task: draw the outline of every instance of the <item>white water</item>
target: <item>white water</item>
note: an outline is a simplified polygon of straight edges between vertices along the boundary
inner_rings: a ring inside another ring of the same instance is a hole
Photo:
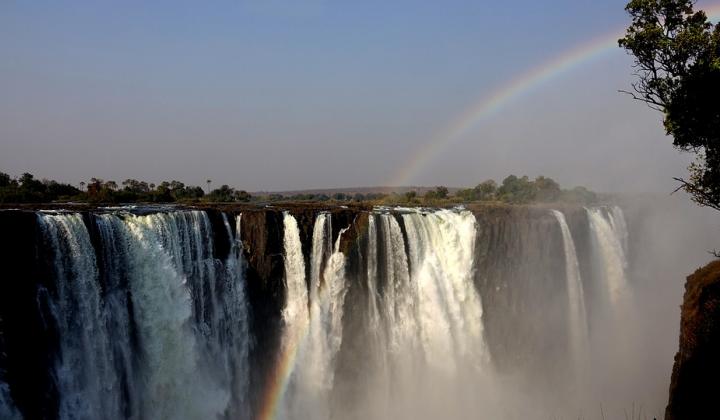
[[[375,353],[361,356],[368,372],[367,386],[373,388],[361,396],[347,418],[409,419],[430,418],[446,415],[452,418],[478,410],[486,396],[479,388],[489,371],[488,354],[483,335],[481,300],[474,284],[474,260],[476,229],[474,215],[465,211],[408,211],[395,215],[379,208],[370,218],[368,230],[368,285],[369,313],[366,328],[372,341],[360,349],[360,353]],[[377,260],[372,257],[372,247],[379,251]],[[356,396],[345,396],[351,400]]]
[[[237,214],[234,236],[227,216],[223,214],[223,220],[231,246],[225,265],[226,273],[223,284],[224,292],[221,296],[222,308],[222,315],[216,324],[219,339],[215,342],[216,348],[215,353],[221,355],[221,367],[224,374],[225,385],[231,391],[231,400],[226,413],[230,419],[249,418],[251,414],[249,405],[250,377],[249,355],[251,346],[247,299],[245,293],[245,280],[243,275],[245,267],[241,237],[241,214]]]
[[[566,274],[569,314],[568,318],[569,326],[570,347],[577,367],[580,367],[589,347],[587,317],[583,287],[574,241],[564,215],[561,211],[551,210],[557,220],[562,233],[566,267]]]
[[[625,272],[627,264],[623,243],[627,237],[626,225],[620,209],[615,209],[608,215],[600,208],[586,208],[596,253],[599,259],[599,265],[606,292],[610,303],[616,310],[621,310],[630,292],[628,286]]]
[[[0,382],[0,418],[7,420],[18,420],[22,419],[20,414],[15,407],[11,398],[9,388],[7,384],[3,382]]]
[[[284,236],[283,240],[286,295],[286,300],[282,315],[284,321],[281,353],[286,354],[296,353],[301,354],[305,351],[304,335],[307,330],[309,322],[308,296],[307,285],[305,281],[305,266],[299,229],[295,217],[285,211],[283,220],[284,230]],[[299,392],[302,385],[298,370],[293,370],[290,374],[287,394],[283,396],[283,402],[279,405],[278,419],[289,419],[297,400],[303,401],[304,396]]]
[[[188,238],[194,233],[180,227],[188,220],[177,215],[163,214],[155,214],[146,216],[129,216],[115,226],[125,239],[125,253],[130,261],[129,268],[130,289],[133,297],[135,319],[144,351],[143,366],[144,378],[141,405],[141,411],[147,418],[170,419],[176,418],[197,419],[215,418],[223,413],[230,399],[229,391],[221,387],[217,380],[213,380],[201,369],[202,347],[198,342],[192,328],[192,298],[182,269],[202,262],[194,260],[186,254],[193,245]]]
[[[629,234],[623,212],[618,206],[611,206],[608,216],[611,225],[622,246],[624,259],[625,267],[627,266],[627,262],[628,242]]]
[[[297,364],[291,375],[290,396],[285,399],[284,410],[279,417],[323,419],[330,418],[329,396],[333,386],[334,378],[335,358],[342,342],[342,323],[344,299],[347,291],[344,277],[345,255],[339,251],[341,238],[346,229],[340,231],[334,247],[332,243],[332,226],[330,214],[322,214],[318,216],[314,225],[310,261],[309,301],[306,291],[305,273],[297,223],[293,216],[286,213],[284,220],[285,227],[286,275],[288,291],[284,314],[286,321],[286,330],[283,341],[297,345]]]
[[[79,214],[38,214],[38,221],[45,239],[54,251],[56,276],[54,290],[41,290],[40,299],[46,300],[61,341],[55,369],[60,405],[59,418],[64,419],[104,418],[211,419],[225,416],[246,417],[250,414],[247,399],[249,371],[248,360],[250,338],[244,287],[242,254],[226,216],[225,222],[231,249],[225,262],[214,259],[212,231],[207,213],[195,211],[151,214],[146,216],[107,214],[94,216],[100,242],[97,256],[103,269],[100,273],[88,231]]]
[[[348,228],[340,229],[334,242],[332,216],[320,213],[314,223],[306,270],[298,221],[287,212],[283,218],[283,236],[286,300],[282,309],[281,352],[298,354],[278,411],[278,419],[399,419],[462,418],[470,413],[487,418],[527,418],[526,414],[501,415],[503,403],[493,402],[491,395],[505,386],[493,372],[484,335],[483,308],[475,283],[476,221],[472,213],[462,210],[406,210],[399,212],[376,211],[369,215],[365,265],[349,264],[360,271],[346,273],[346,257],[339,249]],[[231,247],[228,256],[217,257],[210,218],[201,211],[180,211],[139,216],[121,212],[94,216],[100,243],[96,252],[80,215],[38,215],[49,248],[54,249],[58,294],[43,290],[62,338],[55,371],[60,392],[61,418],[143,418],[174,419],[251,418],[252,395],[249,359],[252,341],[245,288],[241,217],[221,219]],[[627,290],[626,273],[627,228],[620,209],[587,209],[595,262],[603,270],[598,279],[610,298]],[[576,364],[587,351],[588,323],[577,255],[571,232],[562,213],[553,211],[563,237],[564,271],[551,274],[566,277],[566,290],[558,288],[557,297],[568,304],[567,319],[556,319],[567,330]],[[360,359],[347,359],[343,336],[360,330],[368,340],[357,353]],[[345,377],[347,363],[359,363],[363,382],[354,388],[335,386],[357,379]],[[6,388],[0,382],[0,418],[9,418],[13,411]],[[333,401],[350,401],[354,397],[363,400],[349,411]],[[350,287],[360,300],[345,302]],[[360,389],[359,395],[342,395],[346,389]],[[352,324],[344,332],[343,318]],[[567,369],[576,375],[577,367]]]
[[[475,241],[475,219],[472,213],[443,210],[425,214],[416,213],[403,215],[407,232],[412,270],[411,276],[418,289],[418,309],[421,340],[428,365],[452,376],[460,364],[481,370],[486,359],[487,352],[483,334],[481,301],[473,283],[473,264]]]
[[[121,402],[118,390],[119,379],[115,371],[110,334],[104,321],[106,317],[101,300],[94,250],[81,215],[77,214],[38,214],[38,221],[44,237],[55,251],[54,262],[56,272],[55,289],[46,292],[48,303],[60,340],[60,350],[55,363],[55,373],[60,399],[59,417],[63,419],[98,417],[102,414],[111,417],[119,417],[121,413]]]
[[[384,284],[382,288],[383,298],[382,302],[385,321],[385,329],[388,335],[388,347],[387,352],[391,359],[394,369],[406,371],[413,368],[413,358],[419,346],[419,330],[417,310],[417,285],[411,283],[407,257],[405,249],[405,242],[399,225],[395,217],[389,214],[382,214],[378,216],[382,227],[381,232],[384,239],[385,261],[383,277]]]
[[[381,298],[376,286],[376,281],[378,276],[377,247],[377,230],[375,222],[375,215],[370,214],[368,218],[368,236],[367,257],[367,268],[366,285],[368,292],[368,302],[367,323],[373,342],[374,349],[379,349],[384,348],[385,339],[383,331],[381,328],[382,319],[378,307]],[[383,354],[380,358],[384,361],[387,356]],[[383,367],[387,363],[382,363]]]

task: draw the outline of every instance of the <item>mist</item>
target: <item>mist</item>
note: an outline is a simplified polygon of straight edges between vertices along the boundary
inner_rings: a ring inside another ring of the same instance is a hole
[[[514,227],[505,227],[497,219],[488,227],[482,210],[477,211],[477,243],[470,214],[467,226],[449,215],[427,212],[422,222],[407,214],[398,216],[407,237],[409,268],[403,268],[403,244],[395,239],[401,232],[391,216],[379,214],[371,224],[366,259],[368,273],[343,272],[353,285],[343,300],[342,323],[330,328],[311,325],[290,375],[289,384],[280,401],[279,418],[312,417],[354,419],[368,418],[389,419],[480,418],[510,419],[543,418],[551,419],[662,418],[667,403],[673,358],[678,346],[679,314],[685,276],[709,261],[717,239],[713,211],[692,205],[684,195],[618,196],[619,208],[585,209],[590,225],[586,233],[581,232],[581,214],[565,208],[572,237],[558,238],[556,222],[539,211],[533,220],[514,218]],[[583,317],[579,324],[572,320],[573,297],[564,292],[567,260],[557,259],[557,248],[574,236],[575,244]],[[324,341],[341,345],[318,359],[311,358]],[[454,289],[467,282],[472,275],[478,290]],[[359,298],[357,286],[367,280],[368,297]],[[433,218],[443,219],[446,226],[435,232]],[[415,237],[415,228],[424,225],[425,233]],[[287,305],[299,298],[289,293]],[[387,291],[388,282],[396,284],[394,291]],[[380,252],[375,262],[372,250]]]

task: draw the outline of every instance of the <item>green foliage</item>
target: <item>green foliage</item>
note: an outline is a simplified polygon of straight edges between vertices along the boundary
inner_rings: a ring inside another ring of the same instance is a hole
[[[443,186],[438,186],[433,190],[429,191],[425,193],[424,197],[423,197],[426,202],[431,202],[439,200],[443,200],[448,198],[449,191],[447,187]]]
[[[561,190],[559,185],[557,182],[550,178],[542,176],[538,176],[534,181],[535,193],[535,199],[540,202],[552,202],[556,201],[560,198],[561,194]]]
[[[151,203],[196,202],[205,199],[218,202],[246,202],[252,199],[251,195],[243,190],[236,190],[225,185],[214,191],[206,197],[202,188],[198,186],[187,186],[183,183],[175,180],[162,182],[158,185],[128,178],[119,185],[113,180],[106,181],[98,178],[92,178],[88,183],[80,182],[81,187],[86,187],[84,192],[74,186],[46,180],[37,180],[32,174],[26,173],[15,179],[4,173],[0,172],[0,203],[33,203],[59,201],[74,201],[94,203],[127,203],[140,202]]]
[[[63,199],[67,200],[76,196],[82,192],[73,186],[68,184],[62,184],[55,181],[47,180],[39,180],[29,173],[24,173],[17,179],[12,179],[8,174],[0,172],[0,203],[28,203],[49,202]]]
[[[548,203],[560,201],[589,204],[597,201],[597,195],[583,187],[576,187],[570,190],[562,190],[557,182],[550,177],[540,176],[531,181],[528,176],[517,177],[516,175],[510,175],[504,179],[499,187],[494,180],[487,180],[471,189],[458,190],[454,196],[463,202],[484,201],[499,201],[512,204],[525,204],[537,202]]]
[[[495,199],[497,192],[497,183],[493,180],[487,180],[477,185],[473,190],[477,200],[486,201]]]
[[[502,201],[515,204],[524,204],[534,201],[536,196],[537,190],[533,182],[526,176],[518,178],[516,175],[510,175],[503,180],[501,185],[497,190],[497,197]]]
[[[227,185],[222,185],[221,187],[210,192],[207,197],[208,201],[213,202],[249,202],[251,197],[250,194],[243,190],[237,190]]]
[[[495,199],[497,190],[497,183],[493,180],[487,180],[473,188],[460,190],[455,193],[455,196],[466,202],[473,201],[491,201]]]
[[[598,199],[596,193],[589,190],[584,187],[579,186],[569,190],[564,190],[561,192],[559,200],[565,202],[576,203],[589,204],[597,202]]]
[[[421,200],[416,191],[388,194],[379,193],[353,194],[339,192],[331,195],[306,193],[287,196],[272,194],[254,197],[245,191],[223,185],[206,195],[200,186],[188,186],[176,180],[162,182],[158,185],[128,178],[119,185],[114,181],[95,178],[79,183],[86,188],[84,192],[71,185],[49,180],[37,180],[32,174],[26,173],[16,179],[0,171],[0,203],[33,203],[59,201],[73,201],[95,203],[152,203],[197,202],[202,201],[223,203],[261,201],[279,202],[284,201],[304,201],[317,202],[336,201],[347,202],[351,201],[389,205],[452,205],[464,202],[485,201],[500,201],[516,204],[562,201],[585,203],[593,203],[597,198],[595,194],[582,187],[577,187],[571,190],[561,190],[558,184],[550,178],[539,176],[533,181],[527,177],[507,176],[499,188],[495,180],[487,180],[470,189],[459,190],[452,197],[447,187],[439,186],[425,193]]]
[[[696,154],[696,160],[689,168],[690,176],[689,180],[677,179],[697,203],[720,210],[720,99],[720,24],[713,26],[703,11],[693,11],[693,0],[631,0],[625,8],[633,19],[625,37],[618,44],[634,56],[637,80],[633,85],[631,96],[664,113],[664,125],[667,134],[673,136],[675,148]]]
[[[11,186],[11,185],[14,180],[8,174],[0,172],[0,188],[8,187]]]

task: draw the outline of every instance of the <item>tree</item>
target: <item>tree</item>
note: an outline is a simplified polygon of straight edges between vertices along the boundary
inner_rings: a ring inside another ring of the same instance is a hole
[[[411,203],[415,201],[417,197],[417,191],[413,190],[409,191],[407,191],[404,195],[405,201],[409,203]]]
[[[696,160],[689,168],[689,179],[676,178],[681,184],[681,188],[688,192],[698,204],[720,210],[720,99],[720,24],[713,26],[703,11],[693,11],[693,0],[630,0],[625,9],[633,19],[625,37],[618,44],[634,56],[637,81],[632,84],[633,92],[626,92],[636,99],[663,113],[666,133],[674,138],[673,144],[677,149],[696,154]]]
[[[536,200],[542,202],[553,202],[558,200],[561,194],[561,190],[559,184],[551,178],[542,176],[538,176],[535,180],[534,183],[536,191]]]
[[[455,192],[455,196],[465,202],[476,201],[476,194],[474,189],[462,189]]]
[[[150,187],[146,182],[133,179],[127,179],[122,182],[125,191],[130,193],[139,194],[148,194],[150,191]]]
[[[475,198],[481,201],[488,201],[494,199],[496,195],[497,188],[497,184],[494,180],[490,179],[483,182],[479,184],[474,188]]]
[[[207,197],[209,201],[214,202],[248,202],[252,198],[250,194],[243,190],[237,190],[227,185],[222,185],[221,187],[210,192]]]
[[[0,173],[0,187],[7,187],[11,185],[12,179],[9,174],[1,172]]]
[[[444,186],[438,186],[433,190],[427,191],[424,196],[425,201],[429,201],[447,199],[449,192],[448,188]]]
[[[529,180],[528,176],[524,176],[520,178],[514,175],[510,175],[503,180],[501,185],[497,190],[497,196],[503,201],[516,204],[523,204],[531,202],[535,200],[537,191],[533,182]]]
[[[577,203],[586,204],[594,204],[597,200],[597,195],[593,192],[582,186],[577,186],[570,190],[562,190],[560,199],[565,202]]]

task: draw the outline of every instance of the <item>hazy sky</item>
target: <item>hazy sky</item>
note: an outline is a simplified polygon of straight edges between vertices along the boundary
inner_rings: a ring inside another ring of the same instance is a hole
[[[26,171],[75,184],[94,176],[119,181],[130,177],[152,181],[175,179],[202,186],[206,178],[250,190],[276,190],[329,187],[384,185],[394,181],[397,169],[462,113],[509,80],[582,43],[627,25],[623,0],[409,1],[365,1],[345,2],[284,0],[89,2],[3,0],[0,4],[0,170],[16,175]],[[417,185],[471,186],[489,177],[500,179],[509,173],[552,176],[565,185],[583,184],[602,191],[672,191],[672,176],[683,175],[690,156],[677,153],[663,133],[659,115],[616,91],[630,85],[632,61],[620,49],[589,61],[521,95],[440,152],[408,182]]]

